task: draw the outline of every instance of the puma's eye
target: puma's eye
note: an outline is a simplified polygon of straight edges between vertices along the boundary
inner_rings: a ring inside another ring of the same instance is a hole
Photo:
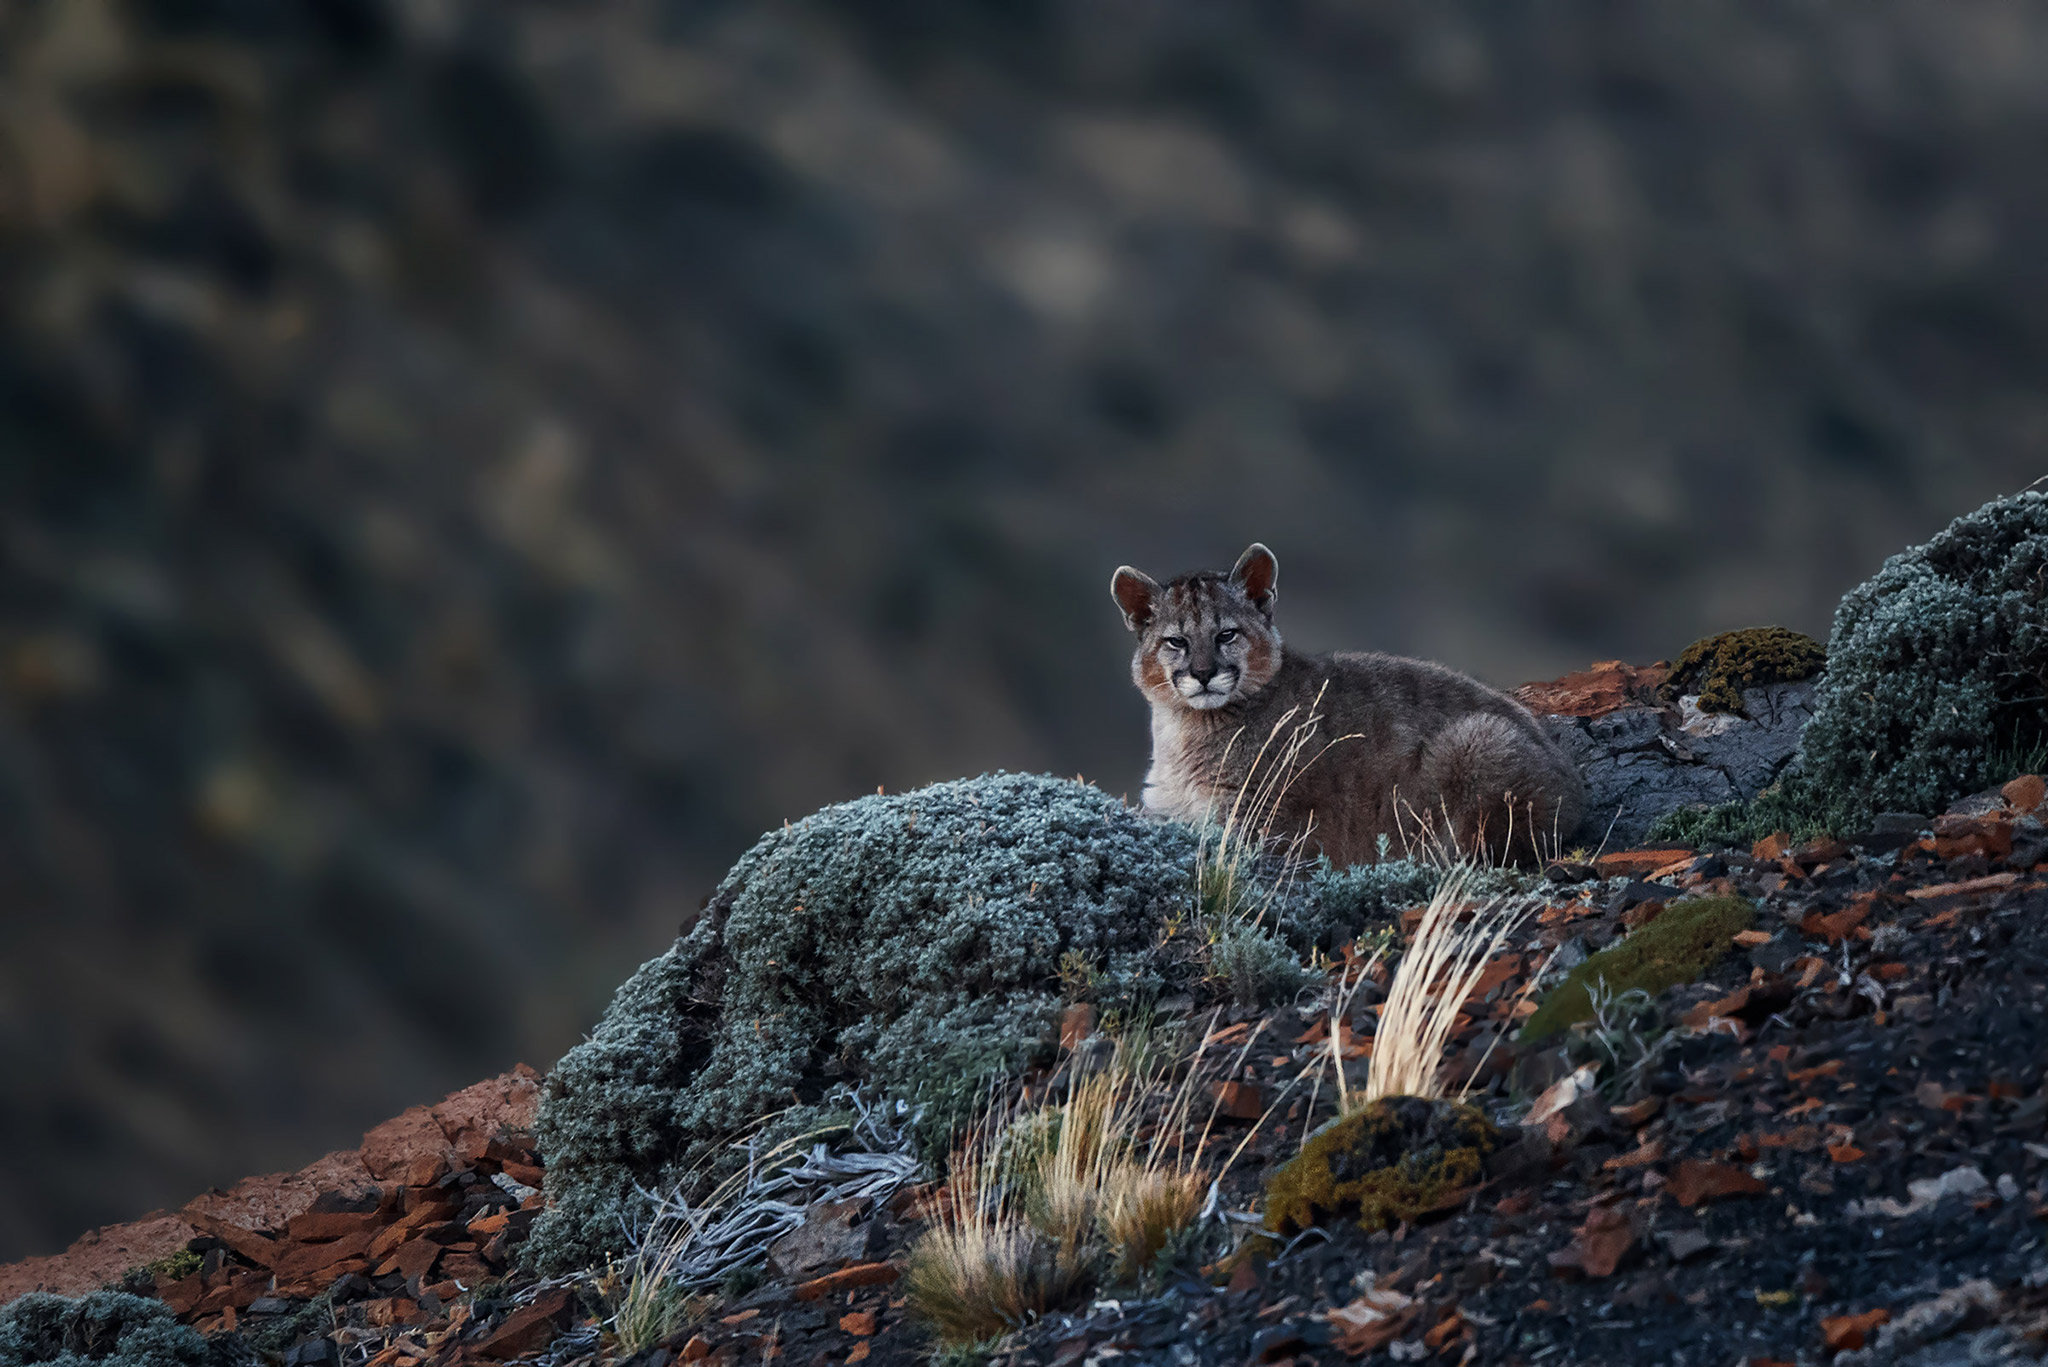
[[[1216,643],[1220,646],[1228,644],[1237,638],[1240,633],[1235,629],[1225,629],[1217,634]]]
[[[1187,648],[1187,642],[1184,637],[1176,636],[1168,636],[1163,639],[1163,644],[1166,648],[1178,652],[1185,652]]]

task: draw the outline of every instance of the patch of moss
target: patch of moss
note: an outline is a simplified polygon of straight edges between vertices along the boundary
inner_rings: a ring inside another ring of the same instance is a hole
[[[196,1332],[177,1323],[169,1308],[159,1301],[122,1292],[96,1291],[75,1299],[41,1292],[24,1295],[0,1307],[0,1367],[214,1367],[218,1356]]]
[[[1939,812],[1956,797],[1996,783],[2011,751],[2026,751],[2048,740],[2048,493],[2035,491],[1998,499],[1955,521],[1929,542],[1891,557],[1874,577],[1845,595],[1837,609],[1828,646],[1829,668],[1815,694],[1815,711],[1801,738],[1802,772],[1830,802],[1869,811]]]
[[[1193,880],[1195,837],[1190,827],[1154,820],[1088,785],[1040,776],[999,775],[840,804],[765,836],[733,867],[694,928],[625,983],[589,1040],[564,1057],[548,1080],[535,1130],[549,1170],[550,1204],[524,1248],[533,1265],[551,1271],[591,1264],[618,1247],[645,1204],[638,1191],[682,1188],[693,1200],[748,1159],[731,1141],[772,1113],[762,1143],[808,1132],[828,1119],[822,1103],[835,1082],[860,1083],[876,1095],[922,1102],[927,1147],[937,1147],[982,1096],[986,1080],[1048,1053],[1063,1004],[1060,965],[1089,962],[1092,999],[1125,1010],[1192,980],[1194,961],[1155,952],[1169,914],[1187,911]]]
[[[200,1270],[203,1263],[202,1256],[188,1249],[181,1249],[141,1266],[140,1271],[148,1277],[168,1282],[179,1280]]]
[[[1464,1104],[1396,1096],[1371,1103],[1351,1115],[1330,1124],[1309,1139],[1298,1156],[1274,1171],[1266,1182],[1265,1228],[1284,1235],[1354,1211],[1361,1227],[1375,1231],[1441,1208],[1448,1198],[1479,1180],[1485,1158],[1500,1144],[1499,1132],[1478,1110]]]
[[[1570,971],[1562,984],[1548,994],[1522,1030],[1523,1041],[1539,1040],[1594,1015],[1590,992],[1593,983],[1602,983],[1614,995],[1638,989],[1654,996],[1668,988],[1697,980],[1731,947],[1735,935],[1754,926],[1756,908],[1744,899],[1732,896],[1715,896],[1675,902],[1654,920],[1634,930],[1618,943],[1595,954]]]
[[[1816,640],[1787,628],[1772,626],[1726,632],[1694,642],[1681,653],[1664,688],[1671,697],[1696,693],[1701,711],[1742,714],[1742,691],[1747,688],[1806,679],[1822,672],[1828,656]]]

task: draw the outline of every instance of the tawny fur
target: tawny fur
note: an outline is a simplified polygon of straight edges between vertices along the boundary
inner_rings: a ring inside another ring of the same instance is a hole
[[[1278,738],[1316,712],[1322,717],[1316,742],[1280,804],[1274,830],[1284,836],[1309,828],[1309,845],[1340,865],[1373,861],[1383,835],[1398,854],[1425,840],[1494,862],[1523,862],[1555,853],[1555,842],[1578,826],[1584,802],[1584,784],[1568,758],[1524,707],[1500,692],[1443,665],[1377,653],[1300,654],[1287,649],[1273,623],[1278,564],[1265,546],[1254,544],[1229,574],[1197,573],[1160,585],[1127,566],[1117,570],[1111,589],[1139,641],[1132,663],[1132,678],[1152,708],[1153,754],[1143,793],[1147,808],[1181,819],[1221,818],[1247,779],[1270,732],[1293,709]]]

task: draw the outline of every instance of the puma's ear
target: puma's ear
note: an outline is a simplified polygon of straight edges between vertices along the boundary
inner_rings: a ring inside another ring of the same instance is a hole
[[[1151,621],[1159,588],[1156,582],[1141,572],[1129,566],[1120,566],[1113,575],[1111,587],[1112,594],[1121,609],[1128,629],[1141,632]]]
[[[1270,620],[1277,593],[1277,560],[1271,551],[1261,543],[1253,543],[1242,555],[1231,572],[1230,579],[1244,594],[1246,598]]]

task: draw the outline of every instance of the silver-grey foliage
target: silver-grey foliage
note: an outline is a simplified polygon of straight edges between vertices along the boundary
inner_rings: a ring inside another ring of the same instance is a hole
[[[1837,609],[1813,716],[1802,737],[1800,757],[1806,780],[1823,795],[1870,810],[1939,811],[1953,797],[2012,775],[1998,772],[2000,755],[2040,745],[2048,727],[2048,492],[2025,492],[1993,501],[1956,521],[1927,543],[1891,557],[1874,577],[1846,595]]]
[[[695,927],[626,982],[590,1039],[564,1057],[549,1080],[536,1128],[548,1165],[551,1203],[527,1248],[537,1266],[565,1269],[620,1247],[623,1230],[646,1216],[644,1190],[700,1195],[745,1159],[729,1146],[735,1135],[773,1115],[764,1141],[801,1133],[832,1119],[825,1095],[837,1081],[858,1080],[874,1095],[917,1101],[941,1135],[991,1075],[1013,1071],[1048,1047],[1062,1002],[1058,968],[1070,952],[1094,965],[1092,992],[1105,1004],[1138,1004],[1194,970],[1156,951],[1167,916],[1189,906],[1195,838],[1189,828],[1149,818],[1085,784],[1039,776],[998,775],[839,804],[765,836],[732,868]]]
[[[211,1367],[217,1358],[197,1332],[178,1324],[169,1307],[160,1301],[120,1292],[96,1291],[77,1299],[39,1292],[26,1294],[0,1307],[0,1367]]]

